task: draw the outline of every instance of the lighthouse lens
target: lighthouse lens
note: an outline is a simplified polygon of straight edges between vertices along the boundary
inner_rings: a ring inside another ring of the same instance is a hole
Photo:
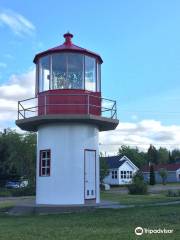
[[[83,87],[83,55],[81,54],[67,53],[55,54],[52,57],[52,89],[82,89]]]

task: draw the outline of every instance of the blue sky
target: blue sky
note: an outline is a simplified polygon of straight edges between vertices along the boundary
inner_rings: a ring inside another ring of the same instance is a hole
[[[147,119],[161,122],[165,126],[176,125],[180,125],[180,112],[179,108],[180,94],[180,33],[179,29],[180,23],[180,1],[160,0],[153,0],[149,1],[139,0],[111,0],[113,1],[97,0],[86,1],[78,0],[74,1],[54,0],[39,1],[1,0],[0,13],[0,34],[1,38],[0,51],[0,83],[2,86],[8,83],[14,74],[18,76],[32,70],[34,66],[32,62],[35,54],[39,52],[63,43],[64,40],[62,36],[65,32],[69,31],[74,34],[73,42],[78,45],[99,53],[104,61],[102,68],[102,76],[103,96],[117,100],[118,104],[118,113],[119,119],[123,122],[136,123]],[[5,21],[2,14],[13,16],[17,21],[17,16],[24,17],[20,21],[22,26],[12,26],[12,23]]]

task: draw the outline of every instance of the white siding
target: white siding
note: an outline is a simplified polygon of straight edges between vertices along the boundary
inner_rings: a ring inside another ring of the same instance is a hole
[[[122,184],[128,184],[132,182],[132,179],[128,178],[130,179],[121,179],[121,171],[132,171],[134,175],[136,171],[135,167],[134,169],[133,166],[132,166],[126,161],[123,165],[119,167],[119,182],[120,186]]]
[[[36,204],[84,204],[84,149],[91,149],[96,150],[96,202],[99,202],[99,163],[98,138],[99,132],[97,128],[93,126],[84,124],[74,124],[71,123],[67,124],[61,124],[45,125],[40,127],[38,131],[37,163],[37,175]],[[51,172],[49,177],[39,177],[39,151],[44,149],[51,149]]]
[[[104,179],[104,183],[106,183],[112,185],[119,185],[119,178],[118,169],[109,169],[109,173]],[[112,175],[112,171],[117,171],[117,179],[114,178],[113,180]]]
[[[106,183],[112,185],[120,185],[127,184],[131,183],[132,179],[121,179],[121,171],[132,171],[132,175],[134,175],[138,169],[138,168],[134,166],[130,163],[128,162],[130,161],[127,161],[121,165],[118,169],[110,169],[109,171],[109,175],[104,178],[104,183]],[[113,171],[116,170],[118,171],[117,178],[118,179],[113,179],[112,176],[112,171]]]

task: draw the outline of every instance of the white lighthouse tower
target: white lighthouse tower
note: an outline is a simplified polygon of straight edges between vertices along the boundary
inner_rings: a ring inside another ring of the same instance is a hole
[[[38,132],[37,137],[37,154],[36,177],[36,204],[43,204],[62,205],[75,204],[86,204],[89,202],[100,203],[99,188],[99,131],[106,131],[115,129],[118,124],[116,116],[116,101],[101,98],[101,65],[103,61],[99,55],[83,48],[77,46],[72,43],[73,34],[67,33],[64,36],[65,40],[64,44],[40,53],[35,56],[34,61],[36,65],[36,90],[35,97],[18,102],[18,119],[15,123],[23,130]]]

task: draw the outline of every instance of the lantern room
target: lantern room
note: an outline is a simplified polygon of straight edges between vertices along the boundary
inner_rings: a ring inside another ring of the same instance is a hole
[[[46,96],[46,102],[53,104],[54,101],[60,104],[66,104],[66,108],[48,107],[48,113],[52,114],[62,113],[69,114],[77,113],[82,114],[87,113],[85,107],[89,101],[93,105],[97,105],[96,109],[89,109],[91,114],[100,115],[101,110],[100,102],[97,97],[101,97],[101,70],[100,72],[102,60],[100,56],[83,48],[81,48],[73,44],[72,41],[73,35],[67,32],[64,36],[65,40],[64,44],[54,48],[50,49],[35,56],[34,61],[36,64],[36,94],[38,97],[39,105],[44,105]],[[44,113],[43,109],[39,108],[39,115],[45,114]],[[76,103],[76,106],[67,107],[71,102]],[[91,93],[91,96],[88,100],[89,93]],[[67,95],[62,95],[65,93]]]

